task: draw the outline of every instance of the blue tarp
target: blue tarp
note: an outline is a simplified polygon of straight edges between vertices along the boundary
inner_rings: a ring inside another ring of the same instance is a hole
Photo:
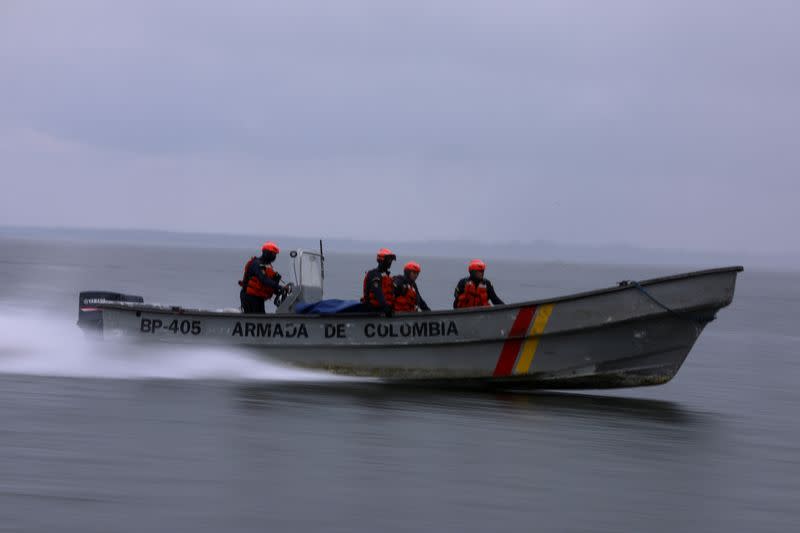
[[[351,313],[368,311],[360,301],[356,300],[327,299],[314,303],[309,303],[299,304],[295,306],[295,312],[299,314],[317,314],[326,315],[344,313]]]

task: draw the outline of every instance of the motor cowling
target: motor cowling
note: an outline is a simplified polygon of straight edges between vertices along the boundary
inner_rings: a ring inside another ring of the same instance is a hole
[[[104,304],[108,304],[124,302],[143,303],[143,298],[139,296],[107,291],[84,291],[79,294],[79,313],[77,325],[87,332],[102,332],[103,325],[102,316],[102,311],[98,306]]]

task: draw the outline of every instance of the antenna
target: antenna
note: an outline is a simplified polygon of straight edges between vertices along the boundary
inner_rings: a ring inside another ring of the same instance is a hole
[[[321,238],[319,241],[319,246],[321,262],[321,277],[324,281],[324,262],[323,243]]]

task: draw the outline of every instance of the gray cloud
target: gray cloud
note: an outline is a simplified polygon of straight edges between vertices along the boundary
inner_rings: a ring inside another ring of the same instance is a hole
[[[794,28],[800,9],[794,2],[653,1],[425,2],[382,3],[347,0],[340,2],[240,2],[228,7],[215,2],[9,2],[0,14],[0,130],[5,181],[15,192],[0,199],[0,224],[101,225],[209,231],[251,231],[397,238],[549,239],[568,242],[623,242],[653,246],[765,251],[796,250],[798,143],[800,63],[795,60],[800,38]],[[76,206],[103,198],[125,199],[86,210]],[[308,209],[300,216],[292,199]]]

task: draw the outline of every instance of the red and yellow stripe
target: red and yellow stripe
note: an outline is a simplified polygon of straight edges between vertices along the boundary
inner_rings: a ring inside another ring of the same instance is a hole
[[[524,307],[520,309],[509,332],[508,338],[504,344],[493,374],[494,377],[522,374],[526,374],[530,369],[538,347],[540,336],[543,334],[553,310],[553,303],[539,306]]]

